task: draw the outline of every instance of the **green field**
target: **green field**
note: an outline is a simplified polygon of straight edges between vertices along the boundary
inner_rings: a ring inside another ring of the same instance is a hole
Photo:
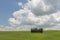
[[[40,34],[42,33],[33,33],[26,31],[22,31],[18,32],[20,31],[8,32],[4,32],[0,31],[0,40],[60,40],[60,31],[44,31],[44,33]]]

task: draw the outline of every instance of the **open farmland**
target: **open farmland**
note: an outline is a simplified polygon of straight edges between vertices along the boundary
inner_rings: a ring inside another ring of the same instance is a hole
[[[9,31],[11,32],[5,31],[0,31],[0,40],[60,40],[60,31],[44,31],[44,33],[32,33],[28,31]]]

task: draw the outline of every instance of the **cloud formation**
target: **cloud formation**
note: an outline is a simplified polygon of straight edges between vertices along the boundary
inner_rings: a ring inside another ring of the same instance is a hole
[[[21,9],[17,11],[13,12],[13,18],[9,18],[9,20],[8,20],[11,26],[20,26],[20,29],[22,26],[22,29],[26,29],[24,28],[30,29],[30,28],[35,26],[36,27],[40,27],[47,28],[48,26],[48,28],[52,27],[50,28],[55,27],[55,29],[58,25],[59,23],[60,25],[60,0],[28,0],[28,2],[23,5],[22,9]],[[22,5],[20,4],[18,3],[18,5]]]
[[[36,16],[47,15],[57,12],[59,9],[60,11],[60,0],[37,0],[39,1],[35,0],[32,0],[25,4],[26,6],[25,7],[31,10]]]

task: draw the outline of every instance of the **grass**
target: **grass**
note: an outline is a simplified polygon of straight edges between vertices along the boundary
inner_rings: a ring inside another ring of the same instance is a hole
[[[33,33],[26,31],[19,31],[21,32],[17,31],[7,32],[8,31],[5,32],[1,31],[0,34],[0,40],[60,40],[60,31],[44,31],[44,33],[40,34],[42,33]]]

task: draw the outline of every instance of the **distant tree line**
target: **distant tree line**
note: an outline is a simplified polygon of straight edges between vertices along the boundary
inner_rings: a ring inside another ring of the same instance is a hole
[[[31,32],[34,33],[36,32],[43,33],[43,28],[38,28],[40,29],[35,28],[31,28]]]

